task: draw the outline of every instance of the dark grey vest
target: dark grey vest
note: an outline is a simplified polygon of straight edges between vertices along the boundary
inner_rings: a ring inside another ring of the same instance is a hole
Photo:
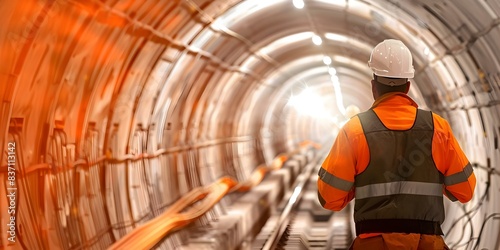
[[[409,130],[397,131],[386,128],[372,109],[358,115],[367,141],[370,154],[370,161],[365,171],[355,177],[355,202],[354,219],[356,223],[357,234],[373,232],[397,232],[431,234],[442,234],[440,224],[444,221],[443,188],[444,177],[437,169],[432,157],[432,139],[434,131],[432,112],[417,109],[416,118],[413,125]]]

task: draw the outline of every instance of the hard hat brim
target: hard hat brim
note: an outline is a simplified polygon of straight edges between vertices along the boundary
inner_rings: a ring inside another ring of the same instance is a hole
[[[408,82],[408,78],[390,78],[376,75],[375,80],[376,81],[379,83],[390,86],[398,86],[406,84]]]

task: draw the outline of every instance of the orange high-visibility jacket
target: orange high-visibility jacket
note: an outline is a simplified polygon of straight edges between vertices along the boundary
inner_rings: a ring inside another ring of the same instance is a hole
[[[329,154],[323,163],[321,172],[327,171],[328,181],[319,177],[317,182],[318,188],[318,197],[324,208],[335,211],[339,211],[347,205],[355,196],[355,176],[363,172],[369,164],[370,154],[367,142],[359,118],[355,116],[347,122],[339,132]],[[446,177],[462,175],[467,175],[466,181],[449,185],[444,185],[443,193],[453,201],[458,200],[463,203],[470,200],[474,192],[476,181],[475,175],[466,168],[470,163],[457,142],[447,121],[438,115],[433,113],[434,131],[432,142],[432,156],[438,171]],[[376,100],[372,107],[374,111],[387,128],[393,130],[407,130],[413,125],[418,105],[408,96],[403,93],[387,93]],[[349,190],[345,188],[353,186]]]

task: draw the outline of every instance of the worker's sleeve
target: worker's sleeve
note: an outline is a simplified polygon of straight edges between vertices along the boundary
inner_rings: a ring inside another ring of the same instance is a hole
[[[433,148],[433,156],[437,167],[444,176],[444,193],[452,202],[457,200],[463,203],[470,201],[475,190],[476,180],[472,167],[453,134],[450,125],[444,119],[438,121],[443,129],[444,130],[435,130],[432,148]]]
[[[355,173],[355,158],[345,130],[341,129],[328,155],[319,171],[317,184],[318,186],[318,198],[322,206],[327,209],[335,211],[338,211],[344,208],[354,197],[354,188],[353,188]]]

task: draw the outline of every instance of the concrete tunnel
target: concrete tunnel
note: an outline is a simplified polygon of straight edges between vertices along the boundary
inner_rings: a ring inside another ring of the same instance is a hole
[[[1,190],[1,249],[347,249],[353,238],[352,206],[336,213],[322,209],[316,197],[315,183],[318,169],[341,126],[353,115],[370,107],[373,102],[370,85],[371,73],[367,63],[372,47],[386,38],[400,39],[411,49],[416,70],[409,95],[424,109],[431,110],[448,119],[456,136],[473,167],[477,182],[474,198],[467,204],[453,203],[445,199],[446,219],[443,228],[447,244],[453,249],[500,249],[500,149],[500,0],[245,0],[148,0],[30,0],[0,2],[0,72]]]

